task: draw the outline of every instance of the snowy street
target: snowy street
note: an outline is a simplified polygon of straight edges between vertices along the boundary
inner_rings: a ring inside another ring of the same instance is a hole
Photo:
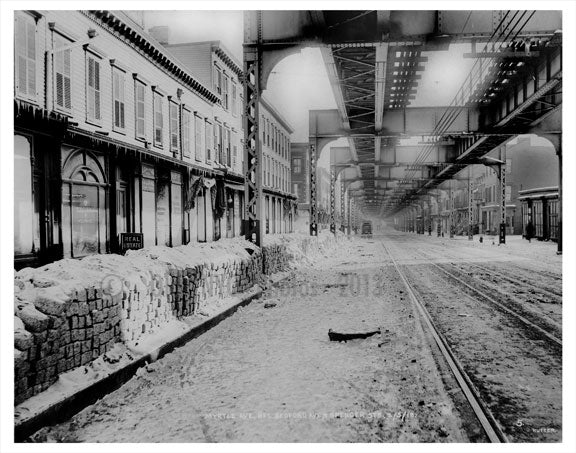
[[[561,260],[550,243],[528,243],[512,236],[508,244],[501,247],[464,238],[448,239],[393,232],[388,236],[343,241],[336,250],[296,269],[284,280],[211,330],[143,369],[126,384],[63,424],[43,429],[33,436],[32,441],[83,442],[485,442],[486,438],[407,293],[387,249],[404,272],[481,395],[510,441],[558,441],[561,437],[561,347],[495,308],[450,280],[429,263],[438,264],[466,282],[500,300],[555,338],[561,338],[561,295]],[[329,342],[328,329],[340,332],[372,332],[380,329],[380,334],[344,342]]]

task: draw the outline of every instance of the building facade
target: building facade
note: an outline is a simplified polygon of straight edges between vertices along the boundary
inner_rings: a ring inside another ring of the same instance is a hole
[[[175,246],[194,241],[208,241],[240,234],[243,184],[239,127],[231,125],[226,133],[227,117],[222,113],[223,91],[202,83],[176,58],[125,13],[104,11],[17,11],[15,15],[15,138],[15,267],[33,266],[63,258],[77,258],[91,254],[122,252],[122,233],[141,233],[144,246],[159,245]],[[232,100],[228,107],[232,118]],[[233,126],[237,131],[234,143]]]
[[[301,211],[309,211],[310,195],[310,191],[309,187],[310,181],[309,143],[291,143],[291,168],[292,192],[297,196],[298,210]]]
[[[553,189],[558,177],[558,163],[553,146],[542,139],[533,136],[521,136],[505,145],[505,155],[496,150],[486,155],[489,165],[474,165],[458,174],[458,179],[444,182],[432,195],[429,205],[425,203],[419,209],[414,230],[423,231],[427,226],[418,227],[418,220],[423,224],[430,220],[432,230],[449,233],[451,223],[454,235],[468,235],[469,181],[471,182],[472,222],[473,234],[482,234],[497,235],[499,230],[501,200],[499,174],[499,166],[494,164],[501,162],[506,174],[505,202],[506,206],[506,233],[510,235],[520,235],[525,233],[525,227],[534,201],[535,217],[539,216],[538,238],[555,239],[557,208],[557,188],[555,193]],[[541,210],[544,214],[538,215]]]
[[[243,114],[242,73],[240,66],[231,53],[218,41],[208,41],[176,44],[165,44],[165,46],[179,58],[199,80],[213,87],[220,97],[220,103],[216,105],[215,126],[223,137],[225,150],[232,149],[232,157],[225,153],[225,158],[221,161],[230,172],[243,174],[244,143],[243,138]],[[293,231],[293,219],[295,211],[295,198],[292,192],[290,166],[290,136],[293,132],[292,127],[270,102],[262,97],[259,107],[260,113],[260,140],[262,152],[261,174],[263,186],[262,218],[265,234],[284,233]],[[237,194],[243,202],[243,187],[238,189]]]
[[[296,197],[292,192],[291,173],[290,169],[291,155],[290,136],[293,132],[292,127],[274,107],[269,101],[262,97],[259,107],[260,119],[260,132],[259,137],[261,145],[262,155],[261,175],[263,186],[262,218],[265,223],[265,234],[284,233],[293,231],[293,227],[296,205]]]
[[[218,100],[213,107],[213,121],[207,124],[207,134],[212,136],[214,152],[213,158],[215,165],[223,170],[228,176],[229,181],[225,183],[226,188],[227,208],[223,217],[216,221],[216,228],[224,237],[234,237],[243,233],[242,221],[244,208],[243,163],[244,158],[242,112],[243,101],[242,86],[242,72],[240,65],[219,41],[211,41],[175,44],[169,44],[169,27],[156,27],[150,30],[171,53],[203,84],[210,87],[218,95]]]

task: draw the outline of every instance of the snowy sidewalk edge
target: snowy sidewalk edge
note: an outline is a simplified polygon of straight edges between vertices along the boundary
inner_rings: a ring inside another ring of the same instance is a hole
[[[197,325],[191,327],[181,335],[153,349],[109,374],[81,389],[77,389],[69,395],[40,411],[28,417],[15,422],[14,429],[14,442],[22,442],[44,426],[52,425],[66,420],[103,397],[119,388],[134,376],[140,368],[160,359],[177,348],[198,337],[218,324],[236,312],[238,308],[243,307],[262,295],[264,291],[259,285],[255,285],[242,294],[239,301]],[[273,281],[272,287],[289,275],[285,274],[280,276],[278,280]]]

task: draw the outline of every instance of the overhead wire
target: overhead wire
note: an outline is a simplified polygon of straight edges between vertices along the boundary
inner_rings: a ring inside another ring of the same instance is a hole
[[[431,134],[428,135],[436,138],[436,142],[449,128],[464,109],[468,99],[464,95],[466,86],[470,87],[469,97],[472,93],[472,89],[478,87],[482,82],[483,71],[481,59],[477,59],[465,80],[452,101],[446,109]],[[485,52],[492,44],[492,51],[499,51],[509,40],[511,34],[515,32],[512,42],[516,38],[537,11],[532,12],[520,27],[516,28],[528,12],[525,11],[517,18],[519,11],[515,12],[509,23],[515,22],[512,26],[502,28],[495,40],[494,38],[496,33],[500,29],[510,13],[508,10],[504,15],[486,43],[482,52]],[[408,173],[399,184],[402,185],[411,182],[417,172],[416,167],[422,164],[436,147],[436,143],[432,143],[423,149],[412,165]],[[476,68],[480,63],[480,71],[478,75],[477,85],[473,84]],[[403,202],[414,198],[415,194],[405,194],[402,198]],[[497,58],[493,57],[488,60],[487,66],[489,69]],[[394,190],[394,195],[396,195],[404,190]],[[462,105],[458,106],[458,98],[461,97]],[[494,45],[500,41],[498,48],[494,50]],[[464,29],[470,18],[470,14],[465,22]],[[502,37],[508,28],[508,33],[502,39]]]

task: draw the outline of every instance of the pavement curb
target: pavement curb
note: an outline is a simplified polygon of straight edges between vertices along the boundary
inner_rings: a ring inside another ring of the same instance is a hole
[[[15,425],[14,430],[14,442],[23,442],[30,436],[43,427],[56,424],[67,420],[88,406],[94,403],[106,395],[118,389],[135,375],[138,369],[161,358],[175,349],[198,337],[232,315],[240,308],[247,305],[263,294],[264,290],[259,288],[247,295],[235,304],[200,324],[191,328],[180,336],[160,346],[114,372],[65,398]],[[279,282],[273,282],[273,286]]]

